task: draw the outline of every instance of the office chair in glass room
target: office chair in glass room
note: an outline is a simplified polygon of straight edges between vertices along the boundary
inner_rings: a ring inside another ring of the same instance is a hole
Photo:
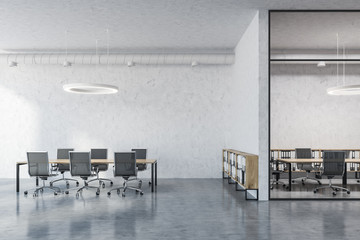
[[[343,176],[344,172],[346,171],[345,166],[345,155],[346,155],[344,151],[324,151],[323,154],[323,169],[322,176],[326,176],[329,180],[329,185],[315,188],[313,193],[317,193],[319,189],[330,188],[333,190],[333,195],[337,195],[337,191],[342,190],[347,192],[347,194],[350,194],[350,190],[346,188],[332,185],[332,179],[336,176]]]

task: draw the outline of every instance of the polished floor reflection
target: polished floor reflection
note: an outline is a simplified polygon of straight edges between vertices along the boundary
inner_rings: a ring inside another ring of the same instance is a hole
[[[55,196],[49,192],[45,192],[37,198],[30,196],[26,197],[21,193],[16,195],[14,180],[3,180],[0,185],[0,239],[152,239],[301,239],[358,239],[358,220],[360,213],[360,203],[356,201],[274,201],[268,202],[244,201],[244,192],[234,192],[234,186],[221,179],[160,179],[157,193],[151,193],[149,186],[143,186],[145,195],[141,196],[129,191],[125,199],[115,193],[109,198],[104,190],[98,198],[93,191],[84,191],[83,198],[76,199],[75,194]],[[33,186],[34,180],[23,180],[22,190]]]

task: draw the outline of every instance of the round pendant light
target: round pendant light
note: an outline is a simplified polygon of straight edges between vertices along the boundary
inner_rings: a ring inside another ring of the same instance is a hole
[[[331,95],[359,95],[360,93],[360,85],[347,85],[345,86],[341,86],[329,88],[327,89],[327,93]]]
[[[67,84],[63,85],[64,92],[65,91],[70,93],[85,94],[114,94],[118,92],[118,87],[111,85],[99,83],[69,83],[71,84]],[[107,57],[108,67],[109,65],[109,32],[107,28]],[[100,61],[100,59],[98,55],[98,40],[96,40],[96,59],[97,57],[96,71],[97,73],[97,68],[98,64]],[[64,66],[68,66],[68,62],[71,67],[71,63],[67,61],[67,58],[65,62],[64,61]]]
[[[84,94],[113,94],[118,92],[118,88],[115,86],[105,84],[91,83],[75,83],[71,84],[65,84],[63,87],[64,90],[71,93]]]

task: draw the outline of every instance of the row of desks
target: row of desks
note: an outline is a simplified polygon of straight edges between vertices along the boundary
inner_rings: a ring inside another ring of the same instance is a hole
[[[278,158],[277,161],[282,162],[288,165],[287,167],[288,171],[289,182],[288,187],[289,185],[289,191],[291,191],[292,181],[291,176],[292,178],[292,174],[291,163],[322,163],[323,161],[324,160],[320,158],[308,159],[294,159],[296,158],[284,159]],[[360,163],[360,159],[345,159],[345,169],[347,169],[347,163]],[[346,185],[347,183],[347,171],[345,171],[343,177],[343,185]]]
[[[151,164],[151,180],[152,184],[151,187],[151,191],[154,192],[154,186],[157,186],[157,160],[153,159],[138,159],[137,158],[136,163],[141,164]],[[20,166],[23,165],[27,165],[27,161],[21,161],[16,163],[16,192],[19,192],[20,186]],[[99,164],[114,164],[114,160],[110,159],[92,159],[90,163],[94,165]],[[70,163],[69,159],[54,159],[49,161],[50,164],[70,164]],[[38,178],[36,178],[36,184],[38,187]]]

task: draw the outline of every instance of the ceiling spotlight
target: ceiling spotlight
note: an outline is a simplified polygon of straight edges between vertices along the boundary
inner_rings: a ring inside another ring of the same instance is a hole
[[[73,64],[69,61],[65,60],[63,63],[63,67],[71,67],[72,65]]]
[[[9,62],[9,67],[17,67],[18,63],[16,61],[13,61]]]
[[[326,63],[324,61],[320,61],[319,63],[318,61],[317,67],[326,67]]]
[[[199,65],[200,64],[196,61],[192,61],[191,63],[191,67],[194,67]]]
[[[135,66],[135,62],[133,61],[128,61],[127,64],[128,67],[132,67]]]

